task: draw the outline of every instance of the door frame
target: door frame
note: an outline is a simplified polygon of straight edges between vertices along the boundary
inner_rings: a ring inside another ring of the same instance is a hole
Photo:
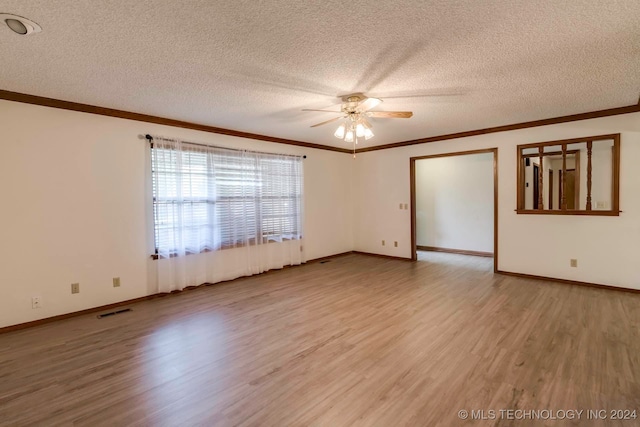
[[[478,154],[493,153],[493,185],[494,189],[493,193],[494,205],[494,251],[493,255],[494,263],[493,273],[498,273],[498,147],[491,148],[465,151],[412,157],[410,159],[410,194],[411,216],[411,259],[417,262],[417,252],[416,219],[416,187],[415,164],[417,160],[421,160],[444,157],[448,157],[470,155]]]

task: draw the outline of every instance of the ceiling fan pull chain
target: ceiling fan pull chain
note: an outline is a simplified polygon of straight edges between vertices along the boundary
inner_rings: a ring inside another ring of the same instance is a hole
[[[353,147],[353,157],[355,160],[356,156],[356,151],[357,137],[358,139],[357,135],[354,134]]]

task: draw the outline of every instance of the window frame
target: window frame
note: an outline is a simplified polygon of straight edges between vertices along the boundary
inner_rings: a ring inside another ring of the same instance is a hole
[[[594,216],[619,216],[622,211],[620,209],[620,151],[621,133],[598,135],[578,138],[523,144],[516,146],[517,177],[516,194],[516,207],[515,211],[517,214],[536,215],[571,215]],[[524,159],[529,156],[523,153],[525,149],[551,146],[575,144],[585,142],[603,141],[604,140],[613,140],[612,165],[612,182],[611,209],[607,210],[559,209],[550,210],[538,209],[524,209],[525,203],[525,193],[524,189],[525,177]]]

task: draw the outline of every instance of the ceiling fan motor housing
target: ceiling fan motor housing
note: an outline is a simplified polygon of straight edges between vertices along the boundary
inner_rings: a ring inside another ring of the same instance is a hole
[[[355,113],[358,106],[363,98],[357,95],[350,95],[350,96],[343,98],[342,111],[348,114],[352,114]]]

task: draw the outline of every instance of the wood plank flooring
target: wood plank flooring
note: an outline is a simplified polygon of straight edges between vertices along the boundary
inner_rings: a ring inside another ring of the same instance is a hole
[[[101,319],[88,315],[0,335],[0,425],[157,426],[229,425],[250,426],[339,426],[592,425],[640,426],[640,421],[582,420],[459,420],[457,411],[515,409],[619,409],[640,410],[640,294],[589,288],[493,275],[491,259],[426,251],[416,263],[353,254],[331,260],[224,283],[132,305],[132,312]]]

